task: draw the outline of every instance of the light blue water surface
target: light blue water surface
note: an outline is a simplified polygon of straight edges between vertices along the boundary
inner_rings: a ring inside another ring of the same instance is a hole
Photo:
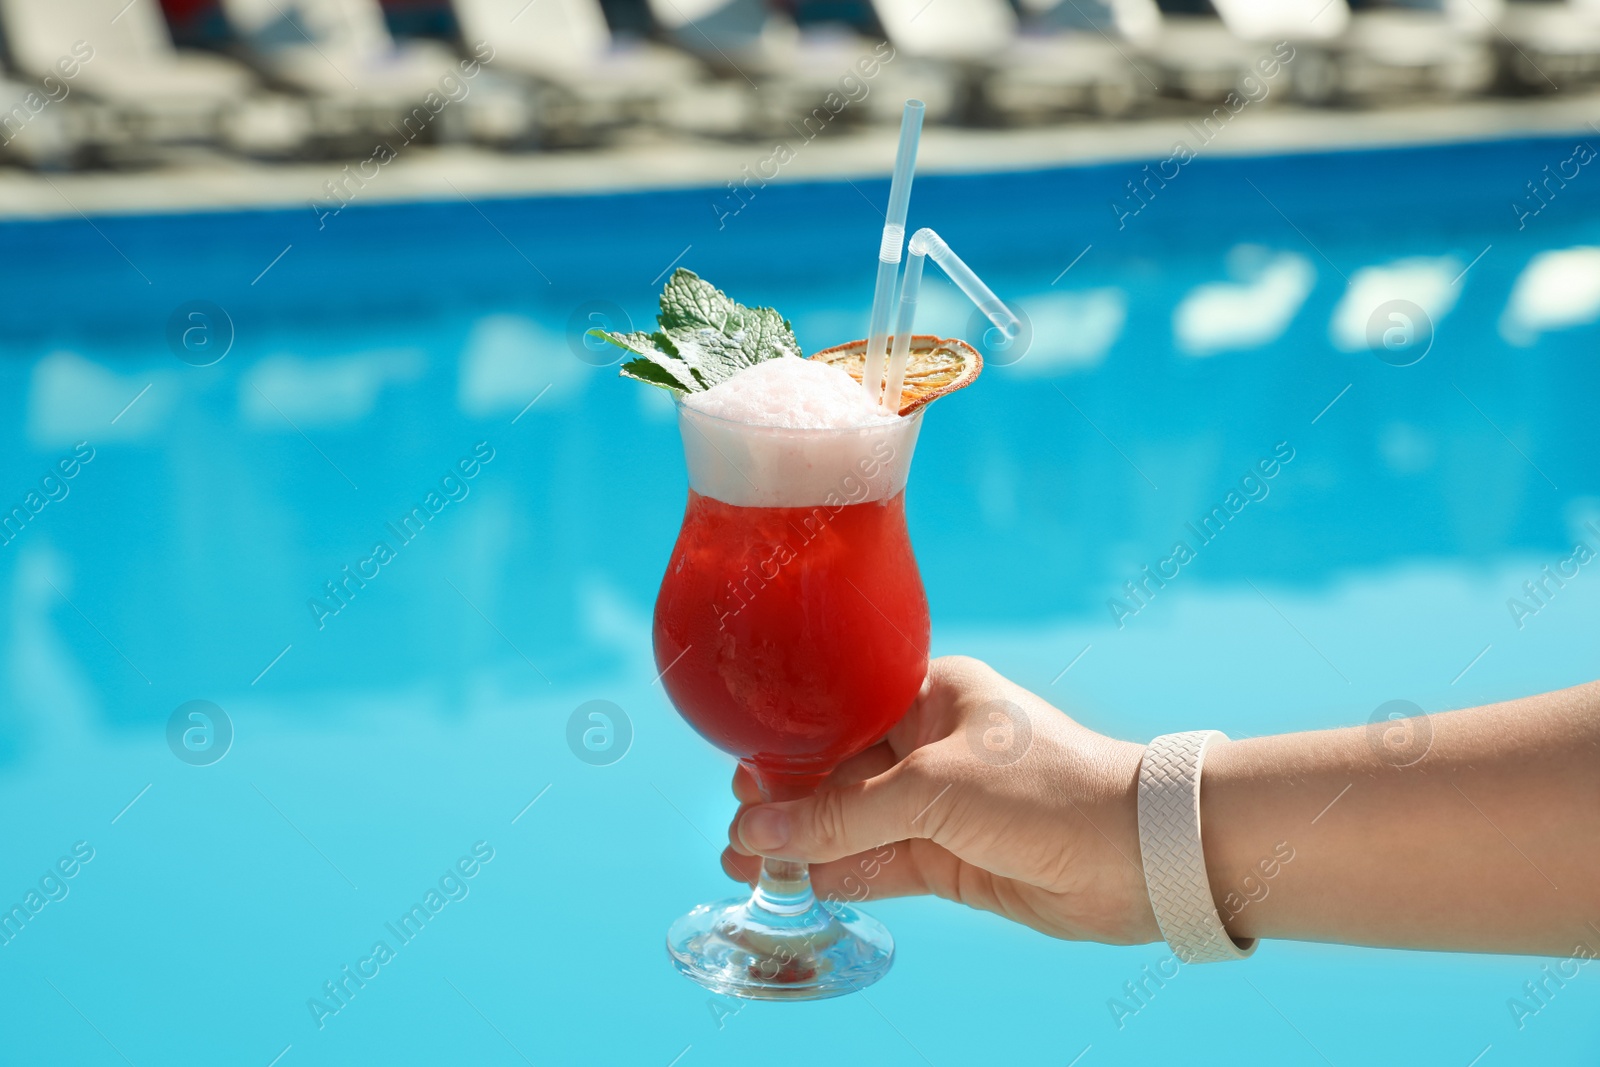
[[[670,264],[694,268],[747,302],[779,306],[810,350],[863,334],[885,181],[768,187],[719,229],[715,191],[351,208],[323,222],[307,211],[14,223],[0,227],[5,309],[0,505],[44,504],[1,546],[0,905],[55,895],[0,947],[0,1062],[23,1064],[743,1064],[808,1058],[878,1064],[1081,1063],[1579,1063],[1600,1057],[1600,972],[1587,968],[1538,1004],[1525,994],[1545,961],[1272,943],[1243,966],[1187,969],[1133,1001],[1124,988],[1167,952],[1062,943],[938,900],[871,904],[899,940],[895,971],[866,994],[810,1005],[744,1005],[708,996],[668,967],[662,932],[687,907],[734,891],[716,863],[731,811],[730,762],[691,733],[664,699],[648,649],[650,606],[680,518],[685,480],[669,406],[572,341],[598,303],[644,324]],[[1600,468],[1595,423],[1600,187],[1582,174],[1535,216],[1507,208],[1573,145],[1557,140],[1191,163],[1135,215],[1123,184],[1143,176],[1136,164],[918,181],[911,224],[934,226],[1037,330],[1028,352],[995,352],[979,385],[933,408],[923,433],[907,503],[940,653],[978,654],[1099,730],[1140,741],[1167,730],[1215,726],[1236,736],[1359,722],[1393,698],[1440,710],[1579,683],[1599,674],[1600,564],[1587,566],[1518,620],[1507,603],[1584,541],[1600,549]],[[1281,444],[1294,457],[1146,604],[1116,599]],[[1370,310],[1388,299],[1410,299],[1435,325],[1425,357],[1397,368],[1364,347]],[[235,735],[220,762],[191,766],[168,747],[168,718],[191,699],[222,707]],[[224,308],[234,335],[225,359],[199,368],[174,357],[167,320],[196,299]],[[580,762],[566,741],[573,709],[600,698],[631,720],[631,747],[610,766]],[[967,335],[968,314],[946,282],[930,277],[922,327]],[[394,555],[340,606],[324,587],[383,541]],[[382,940],[393,955],[340,1003],[324,993]],[[435,490],[448,501],[409,544],[388,529]],[[438,911],[408,943],[389,929],[433,888]],[[59,881],[44,877],[78,843],[93,858]],[[1530,900],[1549,888],[1526,869]]]

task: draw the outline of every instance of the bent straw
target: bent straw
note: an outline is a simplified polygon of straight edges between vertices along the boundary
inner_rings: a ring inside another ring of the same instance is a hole
[[[1020,321],[932,229],[922,228],[911,237],[904,282],[902,286],[884,397],[884,408],[897,412],[909,355],[913,324],[925,258],[932,258],[946,274],[1008,338],[1016,336],[1021,328]]]
[[[918,100],[908,100],[905,105],[891,186],[888,211],[880,242],[878,269],[869,326],[869,341],[862,383],[869,396],[877,403],[882,384],[890,315],[904,239],[913,173],[924,113],[924,104]]]

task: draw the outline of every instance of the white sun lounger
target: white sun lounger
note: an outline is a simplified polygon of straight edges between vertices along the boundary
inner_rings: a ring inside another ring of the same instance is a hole
[[[1226,25],[1213,9],[1210,13],[1185,13],[1163,12],[1158,28],[1140,41],[1142,55],[1156,71],[1156,78],[1163,94],[1212,103],[1224,101],[1229,93],[1238,92],[1248,97],[1259,94],[1240,91],[1260,84],[1257,63],[1271,50],[1271,46],[1242,39]],[[1272,86],[1287,84],[1287,76],[1268,81],[1269,96],[1280,95]]]
[[[739,125],[742,106],[736,93],[708,81],[708,71],[691,56],[653,42],[618,39],[612,34],[597,0],[452,0],[464,40],[485,41],[494,48],[496,66],[531,78],[552,91],[544,106],[546,131],[557,140],[584,141],[633,124],[653,123],[706,132],[732,131]]]
[[[1292,96],[1307,102],[1322,103],[1338,93],[1340,41],[1350,26],[1352,13],[1347,0],[1211,0],[1227,32],[1245,44],[1252,54],[1263,53],[1284,44],[1293,49],[1293,58],[1286,63],[1287,74],[1282,91],[1268,96],[1278,103]]]
[[[1212,0],[1213,5],[1229,31],[1243,40],[1257,42],[1287,40],[1291,42],[1330,41],[1337,39],[1349,24],[1352,14],[1347,0]]]
[[[1494,79],[1494,56],[1488,42],[1501,0],[1440,0],[1352,12],[1346,0],[1212,0],[1228,30],[1246,42],[1287,41],[1295,50],[1295,58],[1288,65],[1296,97],[1305,102],[1385,102],[1418,96],[1455,96],[1481,91]]]
[[[750,132],[785,136],[796,133],[809,138],[824,127],[887,119],[898,123],[906,98],[922,99],[931,122],[948,117],[954,94],[951,80],[942,69],[897,53],[886,41],[870,39],[841,23],[800,28],[787,15],[769,9],[763,0],[648,0],[653,16],[675,45],[696,56],[725,79],[744,89]]]
[[[1569,0],[1556,3],[1507,3],[1497,27],[1504,36],[1498,43],[1501,50],[1501,65],[1512,87],[1526,91],[1548,92],[1600,81],[1600,3],[1595,0]]]
[[[244,66],[220,56],[176,50],[159,7],[151,0],[0,0],[0,21],[12,59],[23,74],[38,79],[60,75],[58,64],[65,56],[81,59],[71,87],[106,104],[94,129],[84,130],[87,141],[110,153],[181,142],[219,142],[252,151],[278,152],[294,148],[304,133],[304,114],[292,100],[260,94],[256,80]]]
[[[1152,83],[1134,65],[1135,44],[1111,40],[1123,31],[1108,8],[1106,25],[1056,29],[1047,16],[1037,19],[1032,32],[1019,35],[1019,17],[1005,0],[873,0],[874,8],[894,48],[915,58],[948,64],[961,78],[957,108],[966,118],[1032,118],[1075,109],[1118,115],[1128,109]],[[1041,15],[1082,10],[1082,0],[1042,0],[1033,7]],[[1145,32],[1136,12],[1141,3],[1119,4],[1131,13],[1125,24]]]
[[[220,0],[225,17],[255,65],[273,82],[310,97],[319,136],[333,144],[373,136],[452,140],[473,136],[491,140],[516,141],[532,129],[535,103],[511,81],[492,71],[500,57],[469,40],[465,59],[444,43],[433,41],[396,42],[388,30],[378,0]],[[437,111],[423,106],[430,96],[451,101]]]
[[[1064,111],[1088,112],[1110,117],[1122,116],[1159,89],[1153,66],[1143,59],[1143,50],[1160,34],[1163,18],[1154,0],[1021,0],[1024,15],[1021,36],[988,77],[984,93],[991,110],[1006,118],[1045,118]]]
[[[1499,0],[1434,0],[1432,4],[1391,6],[1357,11],[1339,43],[1339,94],[1348,100],[1387,101],[1410,96],[1458,96],[1480,92],[1490,87],[1496,75],[1496,58],[1492,41],[1498,39],[1496,28],[1503,6]]]
[[[59,74],[46,86],[29,85],[0,73],[0,157],[38,167],[58,167],[71,163],[79,146],[78,130],[83,126],[84,111],[82,98],[73,99],[71,83],[62,79]]]

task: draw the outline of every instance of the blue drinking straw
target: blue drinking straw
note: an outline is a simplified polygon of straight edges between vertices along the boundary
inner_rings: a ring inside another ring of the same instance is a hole
[[[875,403],[880,401],[888,335],[888,327],[904,240],[913,173],[925,108],[920,100],[907,100],[904,109],[886,219],[880,242],[878,269],[869,327],[869,340],[862,385]]]
[[[911,237],[905,277],[901,290],[898,316],[893,337],[893,350],[889,361],[888,380],[885,390],[885,408],[897,412],[909,355],[913,325],[925,258],[932,258],[946,274],[1008,338],[1016,337],[1022,327],[1020,321],[932,229],[921,228]]]

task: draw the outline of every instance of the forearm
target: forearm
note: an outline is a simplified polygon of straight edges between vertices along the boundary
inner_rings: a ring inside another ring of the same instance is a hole
[[[1513,702],[1430,716],[1412,727],[1433,734],[1420,759],[1399,767],[1423,749],[1393,751],[1364,727],[1215,743],[1206,755],[1201,798],[1204,847],[1213,892],[1226,926],[1236,937],[1263,937],[1421,948],[1572,955],[1581,942],[1600,952],[1600,682]]]

